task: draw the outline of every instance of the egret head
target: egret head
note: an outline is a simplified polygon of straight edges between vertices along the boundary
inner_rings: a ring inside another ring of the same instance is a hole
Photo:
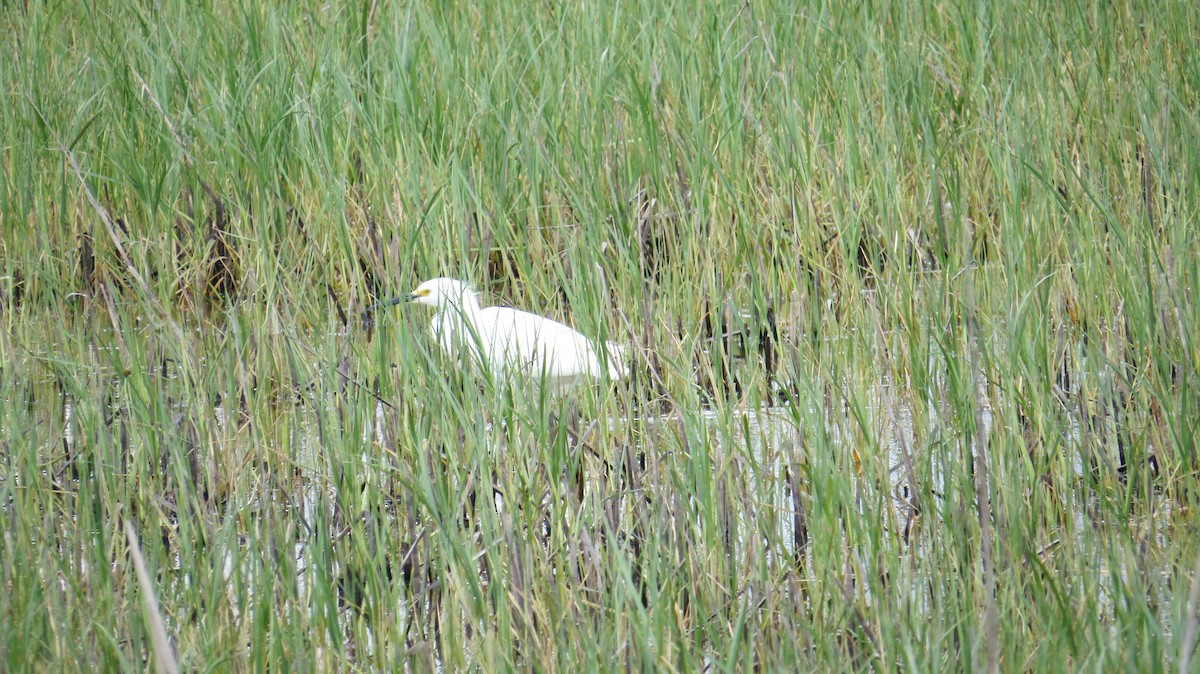
[[[441,308],[451,305],[466,308],[477,304],[476,296],[470,285],[465,282],[454,279],[441,277],[428,280],[420,284],[408,297],[409,301]]]

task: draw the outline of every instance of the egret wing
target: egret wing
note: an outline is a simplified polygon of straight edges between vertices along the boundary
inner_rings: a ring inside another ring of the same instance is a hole
[[[599,374],[599,361],[590,340],[580,333],[557,321],[511,308],[492,307],[479,311],[477,323],[489,360],[494,368],[500,367],[532,377],[567,378],[583,375],[595,376]]]

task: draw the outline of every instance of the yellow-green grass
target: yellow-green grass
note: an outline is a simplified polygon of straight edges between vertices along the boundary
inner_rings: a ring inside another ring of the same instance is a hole
[[[0,340],[0,662],[6,671],[141,670],[176,661],[181,670],[667,670],[931,671],[1195,670],[1200,335],[1197,191],[1200,179],[1200,24],[1192,3],[517,3],[80,3],[0,5]],[[364,325],[363,307],[441,274],[469,279],[493,301],[541,313],[630,348],[632,377],[561,399],[487,380],[441,355],[426,331],[429,314],[397,306]],[[173,652],[151,637],[161,622]]]

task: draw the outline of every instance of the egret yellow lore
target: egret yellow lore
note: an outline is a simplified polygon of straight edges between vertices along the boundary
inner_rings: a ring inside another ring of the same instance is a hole
[[[474,362],[490,369],[497,378],[516,375],[539,381],[542,377],[556,387],[570,386],[585,379],[598,378],[605,373],[612,381],[627,375],[627,369],[622,362],[623,348],[612,342],[606,342],[604,355],[599,352],[592,340],[574,329],[551,319],[508,307],[481,307],[479,296],[468,283],[450,278],[435,278],[422,283],[407,297],[394,299],[375,305],[372,309],[408,301],[435,307],[437,312],[431,323],[431,333],[443,350],[454,357],[466,352]]]

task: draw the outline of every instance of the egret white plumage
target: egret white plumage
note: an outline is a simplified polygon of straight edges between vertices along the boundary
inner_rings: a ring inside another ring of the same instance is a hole
[[[508,307],[481,307],[478,295],[467,282],[449,278],[435,278],[422,283],[405,298],[398,298],[375,305],[372,309],[410,301],[435,307],[438,311],[431,323],[431,333],[444,351],[453,356],[466,353],[475,362],[490,369],[497,378],[516,375],[536,381],[543,377],[557,387],[567,386],[587,378],[598,378],[605,373],[614,381],[628,373],[621,359],[624,350],[614,342],[606,342],[603,356],[589,338],[572,328],[551,319]]]

